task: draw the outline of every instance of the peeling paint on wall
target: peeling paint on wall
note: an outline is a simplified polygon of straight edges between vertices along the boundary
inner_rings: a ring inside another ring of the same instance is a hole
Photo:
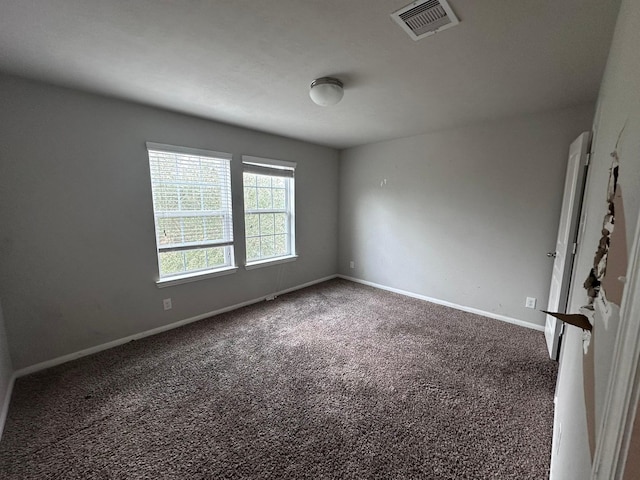
[[[621,185],[618,185],[615,194],[613,202],[615,214],[615,222],[616,226],[610,236],[610,245],[607,257],[606,267],[606,271],[601,281],[601,290],[606,296],[606,301],[611,302],[618,306],[621,306],[628,259],[626,227],[622,189]]]
[[[602,225],[601,234],[594,257],[593,265],[583,285],[588,295],[588,304],[580,309],[594,327],[599,321],[606,331],[609,327],[609,322],[616,319],[619,315],[628,259],[626,236],[626,225],[622,189],[619,183],[621,171],[618,149],[625,127],[619,133],[612,157],[606,197],[607,206]],[[583,364],[583,376],[588,436],[592,459],[595,452],[596,440],[596,400],[595,381],[597,340],[596,329],[592,327],[592,331],[584,331],[583,342],[584,351]]]
[[[599,297],[605,302],[612,301],[618,306],[620,306],[622,295],[622,289],[627,262],[626,229],[622,194],[622,190],[618,183],[620,172],[620,163],[618,153],[618,147],[625,129],[623,126],[618,138],[615,149],[610,155],[613,159],[610,171],[607,193],[607,211],[604,217],[600,240],[594,258],[593,267],[584,283],[589,299],[589,306],[593,306],[594,301]]]
[[[616,151],[611,154],[614,159],[610,172],[607,200],[607,212],[605,215],[601,232],[601,237],[594,257],[593,266],[588,277],[585,281],[584,286],[587,291],[591,306],[601,291],[601,279],[606,275],[606,267],[610,245],[610,238],[614,229],[615,221],[615,208],[614,199],[617,188],[617,184],[619,165]]]

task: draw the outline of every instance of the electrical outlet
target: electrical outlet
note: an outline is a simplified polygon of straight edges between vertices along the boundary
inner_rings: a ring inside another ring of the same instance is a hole
[[[350,269],[354,269],[355,267],[355,262],[352,260],[349,265],[350,267]]]
[[[164,310],[168,310],[172,309],[172,302],[171,298],[168,298],[163,300],[163,304]]]
[[[532,297],[527,297],[526,299],[525,306],[526,308],[535,309],[536,307],[536,298]]]

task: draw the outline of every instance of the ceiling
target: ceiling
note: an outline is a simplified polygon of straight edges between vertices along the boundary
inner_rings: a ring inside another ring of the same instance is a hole
[[[152,105],[337,148],[342,148],[427,132],[475,122],[562,107],[595,100],[607,55],[620,0],[448,0],[462,23],[435,35],[415,42],[392,20],[389,14],[411,2],[401,0],[0,0],[0,71]],[[318,107],[309,100],[308,91],[312,79],[326,75],[339,77],[346,87],[343,101],[334,107]]]

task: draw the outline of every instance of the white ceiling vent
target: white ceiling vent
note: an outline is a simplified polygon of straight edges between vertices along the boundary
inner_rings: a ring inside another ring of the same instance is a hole
[[[391,16],[409,35],[412,39],[417,40],[436,33],[453,26],[457,25],[459,21],[446,0],[418,0],[395,12]]]

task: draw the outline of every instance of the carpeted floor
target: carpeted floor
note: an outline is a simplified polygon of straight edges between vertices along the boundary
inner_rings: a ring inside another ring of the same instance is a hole
[[[17,380],[0,451],[0,479],[276,479],[541,479],[548,478],[556,365],[547,358],[543,333],[340,280],[332,281],[87,357]]]

